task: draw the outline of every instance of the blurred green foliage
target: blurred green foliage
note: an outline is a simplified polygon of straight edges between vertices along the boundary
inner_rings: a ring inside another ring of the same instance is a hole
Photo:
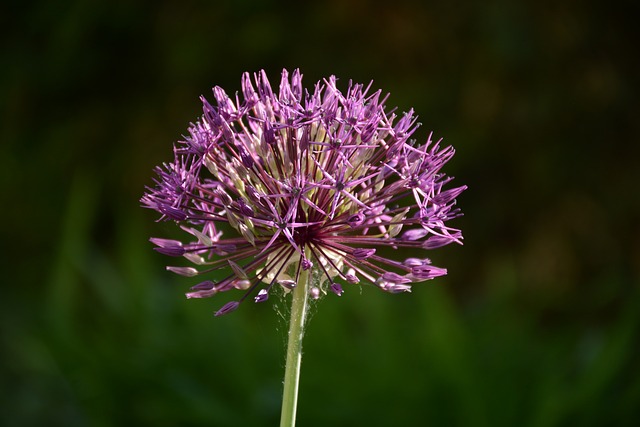
[[[282,67],[301,67],[307,85],[329,75],[374,84],[392,93],[389,103],[403,110],[414,107],[425,123],[417,135],[425,139],[430,129],[459,150],[446,171],[471,188],[458,199],[466,216],[456,222],[466,235],[466,245],[433,252],[434,263],[449,268],[450,275],[415,289],[411,295],[384,295],[373,288],[348,288],[341,299],[327,297],[317,304],[305,338],[298,425],[579,426],[636,426],[640,421],[640,309],[639,93],[637,4],[630,2],[425,2],[406,0],[386,2],[328,0],[290,5],[273,1],[7,1],[0,6],[0,114],[3,245],[2,265],[0,401],[2,426],[270,426],[278,423],[284,356],[286,302],[243,307],[233,315],[214,319],[212,313],[227,300],[186,301],[181,295],[193,281],[171,276],[162,268],[167,259],[152,251],[147,237],[176,235],[173,224],[152,222],[157,216],[137,206],[145,185],[151,184],[152,167],[170,158],[170,146],[200,113],[198,96],[218,84],[231,93],[240,89],[240,73],[265,68],[276,82]]]

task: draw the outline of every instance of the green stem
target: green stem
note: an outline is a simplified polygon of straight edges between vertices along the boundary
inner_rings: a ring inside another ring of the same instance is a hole
[[[308,305],[308,284],[311,269],[301,271],[299,277],[298,281],[293,291],[290,324],[288,338],[287,355],[284,380],[284,387],[280,426],[283,427],[295,427],[297,401],[299,380],[302,351],[302,340],[304,333],[304,326]]]

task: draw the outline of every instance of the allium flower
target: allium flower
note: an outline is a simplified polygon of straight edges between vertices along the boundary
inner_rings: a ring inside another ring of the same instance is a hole
[[[250,295],[257,302],[266,301],[276,285],[290,291],[295,287],[302,270],[314,269],[309,295],[314,298],[330,292],[341,296],[344,287],[360,283],[372,284],[389,293],[409,292],[413,284],[446,274],[446,269],[434,266],[426,257],[412,257],[399,261],[388,257],[388,249],[409,248],[414,255],[463,240],[460,231],[447,225],[447,221],[461,215],[455,199],[467,186],[445,189],[451,179],[439,171],[454,154],[452,146],[442,148],[430,138],[422,146],[410,138],[419,125],[412,110],[399,117],[385,106],[386,96],[360,84],[349,83],[346,94],[337,89],[335,76],[317,83],[311,93],[302,88],[300,71],[295,70],[291,75],[284,69],[278,93],[273,91],[264,71],[253,77],[246,73],[242,77],[242,99],[237,95],[232,99],[219,86],[213,89],[216,107],[202,97],[204,115],[189,128],[189,134],[174,146],[174,161],[156,169],[158,176],[141,200],[144,206],[160,212],[163,219],[175,221],[194,238],[189,242],[152,238],[158,252],[190,261],[194,267],[171,266],[166,269],[185,276],[205,275],[214,271],[223,278],[218,281],[206,280],[196,285],[185,295],[189,298],[205,298],[234,288],[244,291],[243,297],[222,307],[215,315],[230,313]]]

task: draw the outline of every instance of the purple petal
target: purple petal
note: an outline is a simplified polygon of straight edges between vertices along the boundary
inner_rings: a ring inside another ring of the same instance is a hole
[[[253,217],[255,215],[253,209],[248,205],[244,199],[239,199],[238,202],[239,209],[241,213],[245,216],[249,217]]]
[[[297,283],[293,280],[284,279],[282,280],[278,280],[278,282],[277,283],[284,287],[286,289],[291,290],[295,288],[296,284]]]
[[[250,154],[245,150],[241,148],[240,152],[241,160],[244,166],[248,168],[252,168],[254,164],[254,161]]]
[[[348,283],[352,284],[356,284],[360,281],[358,277],[353,273],[348,272],[345,276],[346,279]]]
[[[151,243],[163,248],[170,247],[182,247],[182,242],[175,240],[159,238],[158,238],[153,237],[149,239]]]
[[[185,249],[181,247],[160,247],[152,248],[156,251],[161,254],[173,257],[179,257],[184,255],[185,253]]]
[[[463,186],[447,190],[437,195],[431,199],[432,203],[439,205],[445,205],[452,201],[464,191],[468,188],[466,185]]]
[[[390,293],[400,293],[411,292],[411,285],[401,284],[390,283],[392,284],[387,284],[384,288],[384,290]]]
[[[330,286],[331,291],[337,295],[340,296],[343,294],[343,290],[340,284],[333,282]]]
[[[403,234],[401,239],[405,241],[413,241],[418,240],[430,233],[426,230],[422,228],[421,228],[419,229],[415,229],[409,230],[407,231]]]
[[[352,253],[352,256],[359,260],[363,260],[368,258],[375,254],[376,250],[377,249],[370,248],[372,249],[368,249],[358,248],[359,249],[355,249]]]
[[[314,286],[309,289],[309,294],[312,299],[315,300],[319,299],[321,294],[321,290],[317,287]]]
[[[191,287],[190,289],[195,291],[202,290],[210,290],[214,288],[215,287],[215,283],[211,280],[207,280],[200,283],[196,285]]]
[[[261,289],[258,293],[256,297],[254,299],[256,303],[258,303],[266,301],[268,298],[269,297],[268,292],[266,289]]]
[[[220,309],[216,312],[215,313],[216,317],[224,315],[232,312],[235,311],[238,307],[240,303],[237,301],[231,301],[226,304]]]
[[[174,220],[177,221],[183,221],[187,219],[187,214],[185,213],[181,210],[173,207],[168,206],[164,206],[162,207],[161,208],[161,212],[169,218]]]
[[[195,276],[200,273],[195,268],[191,267],[185,267],[167,266],[166,268],[167,270],[180,275],[187,277],[191,277]]]
[[[211,289],[207,290],[201,290],[190,292],[189,292],[185,294],[186,298],[190,299],[197,298],[195,299],[202,298],[207,298],[212,296],[218,292],[216,289]]]
[[[419,266],[423,265],[423,260],[416,258],[407,258],[403,263],[405,266],[410,267]]]
[[[451,237],[437,236],[432,236],[425,240],[422,245],[422,248],[431,250],[445,246],[455,241],[455,239]]]
[[[356,213],[358,214],[351,215],[347,220],[348,224],[352,227],[356,227],[364,223],[365,216],[360,213]]]
[[[313,267],[313,262],[306,258],[303,258],[301,262],[301,268],[306,271],[307,270],[308,270]]]
[[[393,272],[385,272],[381,277],[384,281],[391,282],[396,284],[409,283],[412,281],[406,277]]]
[[[426,280],[431,279],[435,277],[442,276],[447,274],[447,270],[443,268],[436,267],[431,265],[424,265],[420,266],[412,267],[411,272],[412,275],[419,279]]]

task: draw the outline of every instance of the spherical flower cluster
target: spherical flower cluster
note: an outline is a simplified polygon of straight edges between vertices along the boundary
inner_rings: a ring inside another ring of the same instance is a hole
[[[452,146],[442,148],[430,138],[422,146],[410,138],[418,126],[412,110],[399,117],[383,105],[387,97],[360,84],[349,83],[346,94],[337,89],[335,77],[318,82],[311,93],[302,88],[302,76],[297,69],[291,74],[283,70],[278,94],[274,92],[264,71],[251,77],[247,72],[242,77],[242,101],[237,94],[233,100],[221,87],[214,87],[215,107],[202,97],[204,115],[189,128],[189,134],[174,146],[174,161],[156,169],[155,186],[148,189],[141,200],[143,206],[158,211],[162,219],[176,221],[192,238],[190,242],[152,238],[158,252],[169,256],[186,258],[193,266],[168,266],[168,270],[186,276],[202,275],[216,271],[222,280],[206,280],[196,285],[186,294],[188,298],[205,298],[230,289],[244,290],[242,298],[224,305],[215,315],[229,313],[251,295],[256,302],[265,302],[276,285],[290,291],[296,286],[301,270],[313,269],[314,273],[308,292],[313,299],[329,292],[340,295],[348,284],[370,283],[389,293],[409,292],[413,284],[446,274],[446,269],[434,266],[427,258],[413,257],[398,261],[387,257],[388,248],[409,248],[415,254],[463,240],[460,231],[447,225],[447,221],[461,215],[455,199],[467,186],[444,189],[451,179],[439,171],[454,154]]]

